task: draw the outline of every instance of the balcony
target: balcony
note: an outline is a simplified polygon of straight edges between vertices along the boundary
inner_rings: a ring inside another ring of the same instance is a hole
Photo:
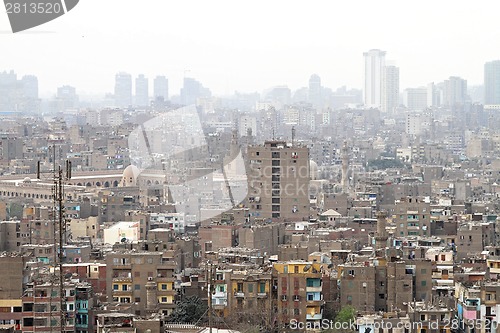
[[[133,289],[128,289],[130,290],[113,290],[112,292],[114,296],[123,296],[121,295],[127,296],[131,295],[133,291],[131,290]]]
[[[322,288],[320,285],[319,287],[317,286],[308,287],[310,286],[306,287],[306,292],[322,292]]]
[[[161,282],[165,283],[166,282],[171,282],[169,283],[175,282],[175,278],[172,277],[162,276],[159,275],[158,277],[157,275],[156,282],[160,283]]]
[[[479,305],[467,304],[463,304],[463,308],[465,311],[474,312],[478,312],[479,315],[480,307]]]
[[[260,299],[266,298],[268,297],[268,293],[266,292],[260,292],[258,293],[257,294],[257,298],[262,298]]]
[[[223,310],[225,309],[227,305],[225,304],[214,304],[212,305],[213,309],[218,310]]]
[[[234,295],[234,297],[239,298],[244,298],[245,296],[243,292],[235,292]]]
[[[116,276],[118,277],[113,277],[112,282],[132,282],[132,278],[129,276]]]
[[[322,320],[322,314],[321,313],[319,314],[310,315],[312,314],[306,314],[306,320]]]
[[[307,300],[306,306],[309,307],[319,307],[323,305],[324,305],[324,301],[322,299],[320,300]]]
[[[225,292],[216,292],[213,294],[213,298],[222,298],[226,299],[227,297],[227,293]]]

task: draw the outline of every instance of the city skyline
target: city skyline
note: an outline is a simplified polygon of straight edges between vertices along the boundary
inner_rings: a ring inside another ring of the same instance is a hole
[[[321,77],[323,86],[333,87],[346,86],[356,88],[362,88],[362,53],[373,48],[384,50],[400,69],[400,88],[417,87],[452,76],[464,77],[471,85],[482,84],[484,62],[500,59],[500,47],[489,41],[499,39],[493,25],[495,21],[492,1],[486,3],[480,8],[464,1],[454,2],[452,6],[447,2],[425,6],[426,2],[412,9],[412,16],[403,15],[407,10],[404,4],[393,1],[386,2],[389,11],[381,10],[380,5],[363,1],[333,5],[325,2],[306,7],[280,2],[266,5],[265,12],[259,2],[243,2],[237,6],[228,2],[215,6],[196,1],[188,4],[176,3],[172,6],[145,1],[143,6],[135,6],[130,2],[111,1],[97,5],[95,0],[88,0],[66,16],[22,34],[7,34],[8,22],[6,14],[0,14],[0,41],[5,47],[2,68],[13,69],[21,75],[33,73],[41,78],[39,91],[43,95],[59,86],[67,84],[77,87],[81,92],[94,93],[113,92],[113,75],[121,71],[152,78],[158,75],[166,75],[171,83],[170,91],[178,91],[185,76],[194,77],[212,90],[215,95],[227,95],[235,92],[254,92],[264,88],[286,84],[293,90],[306,86],[310,75],[315,72]],[[188,13],[192,15],[170,15],[168,20],[163,19],[166,14],[173,12]],[[256,24],[255,17],[273,24],[266,25]],[[107,15],[119,6],[121,15]],[[313,35],[303,27],[315,26]],[[282,9],[287,9],[287,15],[275,15]],[[133,46],[134,52],[125,51],[128,46]],[[88,24],[88,17],[93,17],[93,25]],[[147,11],[153,4],[157,10]],[[439,28],[452,25],[453,29]],[[239,15],[240,10],[248,15]],[[40,62],[40,53],[45,61]],[[65,62],[60,59],[73,59]]]

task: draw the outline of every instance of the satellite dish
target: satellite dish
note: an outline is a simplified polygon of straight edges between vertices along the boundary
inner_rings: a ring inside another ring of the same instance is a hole
[[[124,236],[121,240],[121,243],[123,243],[127,242],[127,240]]]
[[[312,267],[310,266],[312,265],[308,264],[304,267],[303,271],[306,272]]]

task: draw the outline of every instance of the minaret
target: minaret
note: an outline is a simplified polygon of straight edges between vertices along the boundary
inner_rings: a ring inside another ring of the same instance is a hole
[[[348,150],[347,141],[344,141],[344,143],[342,149],[342,156],[341,154],[342,162],[342,174],[341,185],[343,193],[347,193],[348,191],[348,165],[349,161]]]
[[[379,211],[377,214],[377,230],[376,234],[375,239],[376,250],[381,250],[386,248],[387,244],[388,236],[386,230],[386,220],[387,214],[384,212]]]
[[[238,131],[237,130],[233,130],[232,133],[230,147],[230,158],[233,159],[239,154],[240,150],[238,135]]]
[[[146,290],[146,311],[150,312],[151,313],[156,311],[158,302],[157,295],[157,286],[155,282],[153,281],[148,281],[145,286]]]

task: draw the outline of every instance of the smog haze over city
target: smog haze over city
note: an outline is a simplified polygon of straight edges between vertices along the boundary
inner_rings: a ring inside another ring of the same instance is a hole
[[[300,1],[180,1],[168,2],[149,0],[139,2],[130,0],[86,0],[79,3],[78,10],[44,25],[17,35],[7,33],[10,29],[6,13],[0,13],[2,61],[20,74],[34,74],[39,76],[41,94],[53,95],[56,87],[67,84],[77,87],[79,91],[101,94],[112,91],[114,74],[120,70],[135,74],[143,73],[150,77],[160,72],[168,75],[174,92],[180,88],[185,74],[197,78],[218,95],[226,95],[235,92],[259,92],[273,86],[286,84],[293,90],[303,87],[311,73],[320,74],[325,86],[335,89],[344,85],[354,88],[362,88],[362,51],[375,48],[387,51],[387,58],[394,61],[401,69],[401,88],[416,87],[454,75],[464,77],[472,84],[480,84],[483,80],[482,69],[484,62],[494,59],[499,51],[499,31],[496,27],[496,9],[499,5],[494,1],[483,1],[479,4],[469,1],[344,1],[340,2],[318,1],[311,3]]]
[[[69,333],[294,333],[496,333],[500,317],[500,53],[499,4],[495,1],[313,1],[3,0],[0,22],[0,333],[64,332]]]

